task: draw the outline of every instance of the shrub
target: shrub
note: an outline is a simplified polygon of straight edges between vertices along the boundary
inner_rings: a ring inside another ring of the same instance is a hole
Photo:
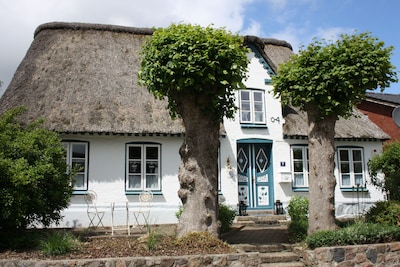
[[[8,111],[0,117],[0,228],[4,231],[24,229],[31,225],[40,224],[48,226],[52,223],[58,223],[61,219],[61,210],[68,207],[73,188],[71,181],[71,174],[67,170],[67,165],[65,159],[65,150],[57,133],[49,131],[41,127],[42,121],[37,121],[23,126],[16,118],[23,112],[23,108],[16,108]]]
[[[75,237],[72,233],[67,232],[63,231],[54,231],[49,234],[45,240],[41,240],[39,245],[41,250],[45,255],[52,256],[64,254],[79,249],[80,243]]]
[[[229,231],[232,224],[236,215],[236,211],[224,204],[220,204],[219,209],[219,220],[221,224],[220,231],[221,229],[221,233],[224,233]]]
[[[308,208],[309,202],[308,198],[300,196],[295,196],[290,199],[288,207],[288,213],[291,219],[291,220],[288,226],[289,238],[290,242],[298,242],[302,241],[307,237],[308,223]]]
[[[367,222],[384,224],[385,225],[400,225],[400,203],[395,201],[377,201],[374,206],[366,213],[365,218]]]
[[[400,228],[396,226],[391,226],[373,223],[366,223],[359,221],[345,228],[340,229],[336,230],[330,230],[317,232],[311,235],[306,238],[306,244],[312,249],[317,247],[332,246],[354,245],[359,244],[368,244],[398,241],[400,240]]]

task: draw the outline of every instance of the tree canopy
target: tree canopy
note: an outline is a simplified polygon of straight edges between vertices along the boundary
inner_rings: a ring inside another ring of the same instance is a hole
[[[225,116],[229,118],[233,116],[236,109],[234,101],[234,89],[243,88],[243,81],[246,77],[248,60],[246,54],[249,50],[243,44],[243,38],[236,34],[231,33],[222,28],[203,27],[189,24],[173,24],[166,28],[156,29],[153,34],[147,41],[143,47],[142,54],[141,69],[139,73],[139,81],[143,85],[158,98],[168,97],[170,113],[174,116],[180,113],[178,94],[190,94],[199,99],[198,105],[203,107],[204,112],[212,115],[219,120]]]
[[[41,127],[42,120],[25,125],[20,124],[17,117],[23,112],[23,108],[16,108],[8,111],[0,117],[0,228],[13,230],[25,228],[31,225],[41,224],[45,226],[58,222],[61,218],[61,210],[68,207],[73,188],[71,180],[71,175],[67,168],[65,157],[65,152],[57,133],[49,131]]]
[[[346,117],[352,113],[353,107],[363,101],[367,89],[373,90],[379,88],[383,89],[389,86],[391,82],[397,82],[397,74],[390,60],[394,47],[385,47],[384,43],[366,32],[361,34],[343,35],[336,42],[330,43],[324,40],[315,40],[305,49],[294,55],[289,62],[280,66],[278,75],[273,78],[275,95],[280,96],[283,103],[301,107],[305,111],[308,105],[313,105],[318,111],[321,119],[331,114]]]

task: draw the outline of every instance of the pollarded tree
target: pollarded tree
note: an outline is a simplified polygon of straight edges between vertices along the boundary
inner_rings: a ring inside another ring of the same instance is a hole
[[[73,188],[71,181],[71,175],[67,170],[67,165],[65,159],[65,150],[57,133],[42,128],[40,120],[23,126],[16,118],[24,109],[16,108],[8,111],[0,117],[0,230],[22,230],[29,226],[41,224],[45,226],[59,222],[61,218],[61,212],[64,208],[68,207]]]
[[[393,47],[384,47],[384,43],[373,37],[368,33],[351,35],[342,35],[338,41],[330,43],[316,40],[305,49],[301,50],[286,63],[280,66],[278,75],[273,78],[274,94],[281,97],[283,104],[288,104],[299,107],[307,113],[308,123],[309,169],[309,195],[310,199],[309,216],[309,234],[319,230],[326,230],[335,228],[335,220],[334,192],[336,181],[334,174],[334,141],[336,120],[340,117],[347,117],[352,114],[353,108],[364,99],[367,89],[374,90],[378,88],[382,90],[393,82],[398,81],[394,66],[389,62]]]
[[[180,184],[178,194],[183,204],[183,209],[178,226],[178,237],[194,231],[206,231],[218,236],[218,157],[220,124],[225,116],[229,118],[233,117],[236,107],[234,101],[234,90],[243,87],[242,81],[246,76],[248,61],[246,54],[248,50],[243,44],[242,38],[223,29],[186,24],[172,24],[167,28],[157,29],[144,45],[142,53],[141,69],[139,73],[139,81],[158,98],[167,98],[171,117],[180,116],[183,120],[185,131],[184,141],[179,151],[181,158],[178,177]]]

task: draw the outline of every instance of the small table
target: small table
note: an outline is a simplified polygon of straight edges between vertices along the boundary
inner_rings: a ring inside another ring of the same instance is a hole
[[[111,221],[112,235],[114,235],[114,231],[126,230],[129,236],[130,234],[129,215],[129,202],[125,201],[120,201],[118,202],[111,202]],[[116,212],[125,212],[126,220],[126,224],[124,225],[115,225],[114,218]]]

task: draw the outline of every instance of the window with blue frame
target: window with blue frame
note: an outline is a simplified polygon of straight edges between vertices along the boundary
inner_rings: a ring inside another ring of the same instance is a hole
[[[309,186],[308,182],[309,172],[309,158],[308,147],[304,145],[295,145],[291,147],[292,169],[293,184],[293,188],[308,188]]]
[[[70,141],[62,141],[65,149],[65,156],[67,164],[76,171],[75,180],[74,190],[78,191],[83,190],[87,190],[88,186],[88,142]]]
[[[365,187],[365,177],[364,172],[365,172],[364,168],[365,164],[364,165],[363,149],[355,147],[351,148],[342,147],[337,149],[338,156],[338,160],[340,183],[341,188],[350,188]]]
[[[160,152],[161,148],[160,144],[134,144],[127,144],[126,155],[126,186],[125,184],[126,191],[158,190],[162,189],[161,188]]]
[[[252,124],[259,125],[266,124],[265,107],[265,95],[263,90],[257,90],[243,89],[239,90],[240,94],[240,122],[243,124]]]

